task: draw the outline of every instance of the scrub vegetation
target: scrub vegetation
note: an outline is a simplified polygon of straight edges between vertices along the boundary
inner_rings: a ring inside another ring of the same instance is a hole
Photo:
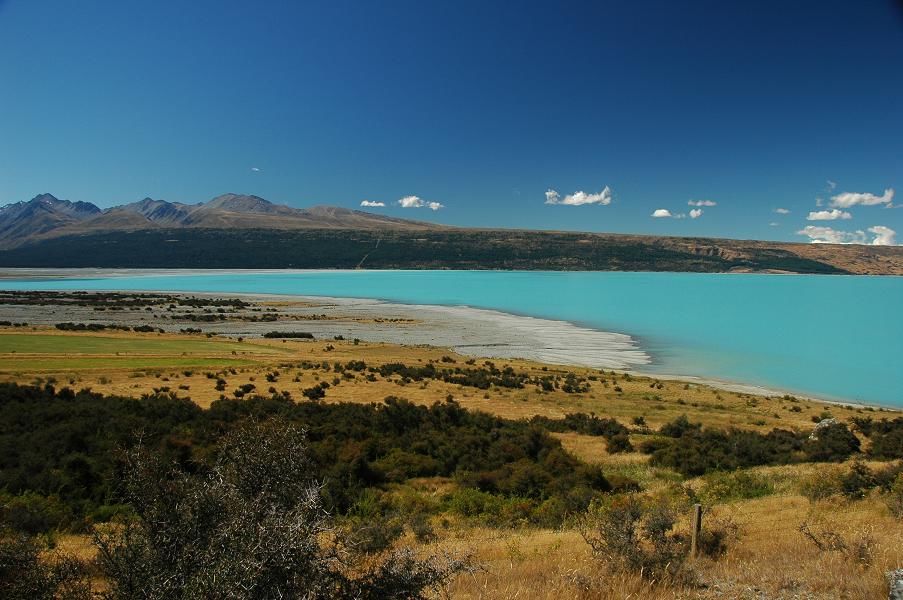
[[[138,580],[166,595],[263,597],[252,590],[282,590],[283,596],[344,597],[594,597],[736,597],[751,583],[777,597],[788,592],[866,598],[882,593],[883,572],[903,559],[898,540],[903,533],[903,418],[889,410],[827,405],[788,396],[771,398],[609,371],[463,357],[435,348],[412,348],[339,339],[317,340],[306,336],[238,341],[218,336],[11,327],[0,333],[0,378],[0,553],[0,590],[5,597],[113,597],[132,597]],[[697,502],[705,508],[697,558],[689,555],[691,509]],[[55,369],[20,369],[26,355],[60,363]],[[208,366],[149,366],[157,359],[208,361]],[[145,361],[145,367],[118,366],[118,359]],[[78,357],[106,367],[80,367]],[[195,544],[166,542],[191,537]]]

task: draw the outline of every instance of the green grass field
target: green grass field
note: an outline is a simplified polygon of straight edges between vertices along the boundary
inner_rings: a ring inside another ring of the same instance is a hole
[[[85,371],[131,369],[149,370],[175,368],[217,368],[246,366],[256,364],[254,360],[208,356],[180,357],[154,356],[132,357],[105,357],[37,358],[0,358],[0,372],[22,373],[27,372],[74,372]]]
[[[133,369],[191,367],[235,366],[253,364],[256,358],[289,352],[279,347],[202,338],[177,339],[162,336],[158,339],[152,337],[115,335],[111,336],[91,334],[13,333],[0,335],[0,371],[55,371],[89,369]]]
[[[117,337],[86,334],[74,334],[74,335],[26,333],[0,335],[0,353],[59,354],[114,354],[169,355],[186,353],[191,354],[212,354],[237,352],[255,354],[269,354],[282,352],[282,348],[200,338],[196,339],[174,339],[167,337],[156,339],[152,337]]]

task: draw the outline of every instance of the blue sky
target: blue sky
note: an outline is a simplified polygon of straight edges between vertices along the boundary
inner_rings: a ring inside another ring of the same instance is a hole
[[[895,210],[884,190],[903,193],[903,8],[890,0],[777,2],[667,1],[533,3],[496,2],[310,2],[0,0],[0,205],[45,192],[106,207],[149,197],[193,203],[227,192],[249,193],[298,207],[324,203],[356,208],[364,201],[387,204],[371,211],[460,225],[562,229],[808,241],[804,227],[817,238],[867,242],[903,239],[903,210]],[[414,195],[423,207],[402,208],[397,201]],[[900,232],[896,238],[868,230],[877,226]],[[673,217],[652,218],[662,208]],[[704,199],[716,206],[688,206]]]

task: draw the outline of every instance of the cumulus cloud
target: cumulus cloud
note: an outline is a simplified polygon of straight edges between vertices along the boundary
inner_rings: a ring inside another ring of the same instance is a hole
[[[438,202],[432,201],[427,202],[417,196],[412,195],[404,197],[397,201],[397,204],[403,208],[421,208],[425,207],[435,211],[442,209],[444,205]]]
[[[672,218],[673,216],[671,212],[667,209],[657,209],[650,215],[654,218]]]
[[[422,208],[425,204],[423,200],[417,196],[412,195],[404,197],[397,201],[397,204],[403,208]]]
[[[549,189],[545,192],[546,204],[574,206],[578,206],[590,204],[609,205],[612,200],[612,190],[606,185],[603,190],[596,194],[579,191],[561,198],[559,193],[555,190]]]
[[[885,226],[875,226],[868,228],[868,231],[876,235],[871,243],[873,245],[891,246],[896,245],[895,231]]]
[[[870,242],[865,231],[857,230],[852,232],[836,230],[829,227],[809,225],[796,233],[809,237],[812,243],[859,244],[884,245],[896,245],[896,232],[888,227],[879,225],[868,228],[868,232],[874,235]]]
[[[807,220],[812,221],[834,220],[841,219],[851,219],[852,215],[848,212],[837,209],[830,209],[832,210],[812,211],[808,213]]]
[[[858,230],[854,232],[839,231],[826,226],[814,226],[810,225],[805,227],[801,230],[797,231],[797,235],[803,235],[809,237],[811,243],[857,244],[864,244],[866,240],[865,232]]]
[[[688,203],[689,206],[704,207],[712,207],[717,205],[717,202],[709,200],[689,200]]]
[[[785,215],[790,213],[791,212],[789,209],[783,208],[777,208],[773,210],[775,213]]]
[[[695,219],[700,217],[703,213],[703,209],[699,208],[695,208],[697,209],[692,209],[689,211],[689,215],[691,219]]]
[[[260,168],[256,167],[251,167],[250,171],[251,170],[253,172],[260,172]]]
[[[365,207],[386,207],[385,203],[380,201],[375,201],[363,200],[360,204],[360,206]]]
[[[833,196],[831,200],[830,206],[838,208],[848,208],[859,205],[863,206],[886,205],[886,207],[891,207],[895,192],[893,188],[887,188],[881,196],[870,193],[864,193],[846,192]]]

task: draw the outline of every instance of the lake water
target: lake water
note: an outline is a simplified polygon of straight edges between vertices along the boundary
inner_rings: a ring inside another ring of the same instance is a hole
[[[641,370],[663,374],[689,375],[756,385],[824,398],[903,407],[903,277],[690,274],[659,273],[446,271],[282,271],[278,272],[221,272],[43,280],[5,280],[0,286],[7,289],[109,289],[263,293],[379,299],[400,303],[476,307],[571,322],[582,326],[632,335],[654,361]]]

